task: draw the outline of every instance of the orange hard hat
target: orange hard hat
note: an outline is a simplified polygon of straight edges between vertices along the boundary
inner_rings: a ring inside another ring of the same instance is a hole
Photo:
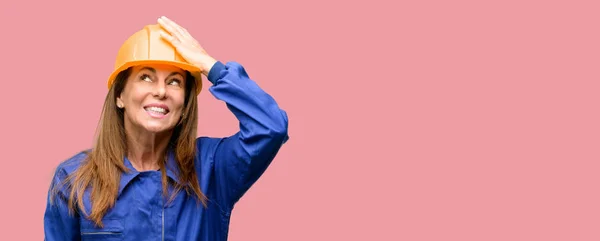
[[[117,75],[122,71],[134,66],[146,64],[165,64],[174,66],[190,72],[192,76],[196,78],[196,96],[201,92],[202,84],[201,69],[189,63],[183,59],[172,45],[160,36],[161,25],[155,24],[153,25],[147,25],[142,29],[130,36],[120,48],[118,52],[113,71],[108,80],[108,88],[110,89]]]

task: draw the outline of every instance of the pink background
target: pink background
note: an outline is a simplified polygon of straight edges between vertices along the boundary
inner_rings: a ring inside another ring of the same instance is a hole
[[[216,59],[243,63],[250,75],[289,113],[291,138],[266,173],[237,205],[231,223],[229,240],[600,240],[599,169],[600,165],[599,20],[597,1],[354,1],[172,1],[168,4],[137,0],[88,3],[84,1],[4,1],[0,3],[1,38],[0,46],[2,107],[1,132],[2,159],[0,219],[3,240],[43,240],[43,215],[49,180],[57,163],[90,146],[106,91],[105,83],[120,45],[130,34],[164,14],[186,27]],[[224,105],[205,90],[200,97],[200,135],[225,136],[237,131],[237,121]]]

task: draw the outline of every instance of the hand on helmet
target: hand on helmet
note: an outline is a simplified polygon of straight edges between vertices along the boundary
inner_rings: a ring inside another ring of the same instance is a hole
[[[203,47],[189,34],[187,30],[166,17],[163,16],[158,19],[158,23],[162,26],[164,30],[161,30],[161,36],[173,45],[179,54],[188,62],[200,68],[205,76],[208,76],[208,73],[212,67],[217,61],[209,55],[207,53]]]

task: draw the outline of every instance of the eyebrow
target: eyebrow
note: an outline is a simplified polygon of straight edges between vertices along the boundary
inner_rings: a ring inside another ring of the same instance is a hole
[[[140,69],[140,72],[144,70],[148,70],[155,74],[156,74],[156,70],[154,68],[148,67],[144,67]],[[181,73],[175,71],[175,72],[170,73],[167,77],[170,77],[174,75],[179,75],[183,76],[181,77],[186,76]]]

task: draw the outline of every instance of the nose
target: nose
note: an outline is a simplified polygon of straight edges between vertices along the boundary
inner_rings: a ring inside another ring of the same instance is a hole
[[[158,82],[155,86],[154,92],[154,96],[161,99],[165,97],[166,95],[166,85],[165,81],[158,81]]]

